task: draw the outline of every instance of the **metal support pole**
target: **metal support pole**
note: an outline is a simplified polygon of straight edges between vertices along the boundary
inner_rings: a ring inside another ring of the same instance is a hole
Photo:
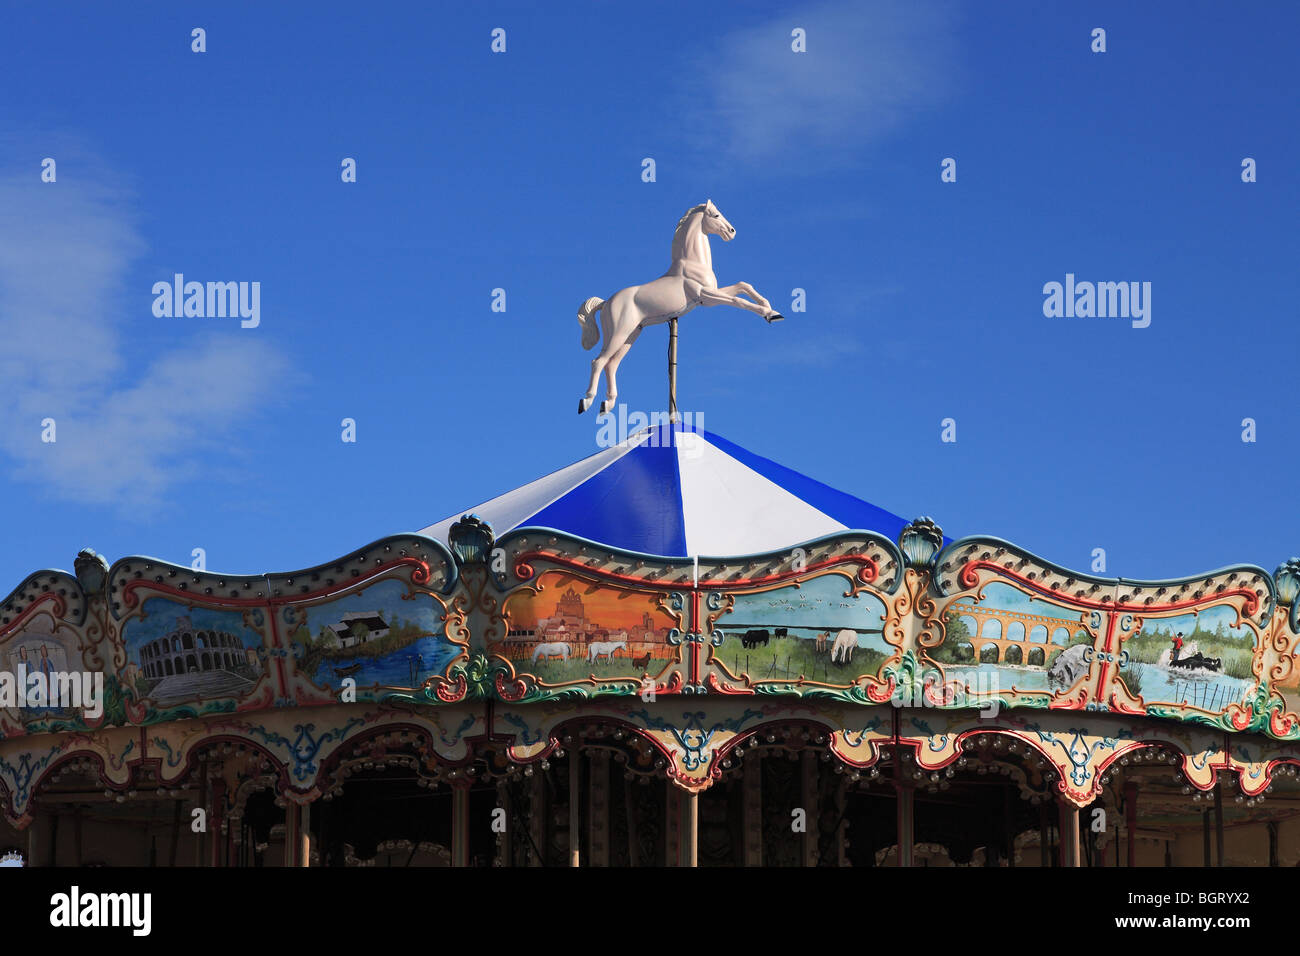
[[[679,421],[676,396],[677,366],[678,317],[674,317],[669,320],[669,351],[668,355],[669,373],[669,416],[671,424]]]

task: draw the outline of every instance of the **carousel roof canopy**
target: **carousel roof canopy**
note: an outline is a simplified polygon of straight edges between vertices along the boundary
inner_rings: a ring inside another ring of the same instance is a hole
[[[624,550],[664,556],[735,556],[778,550],[843,530],[873,530],[895,541],[907,522],[899,516],[751,452],[715,434],[675,424],[643,428],[624,442],[469,509],[490,524],[496,536],[521,527],[546,527]],[[459,512],[420,532],[445,542],[451,524],[465,512]]]

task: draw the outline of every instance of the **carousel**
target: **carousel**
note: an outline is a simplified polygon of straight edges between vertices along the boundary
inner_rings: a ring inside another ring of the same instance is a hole
[[[668,412],[621,443],[413,533],[393,535],[310,569],[253,576],[220,575],[148,558],[77,554],[73,571],[36,571],[0,603],[0,852],[23,865],[274,866],[883,866],[1080,867],[1300,864],[1300,600],[1300,559],[1269,572],[1248,564],[1163,582],[1104,578],[1066,569],[992,536],[948,538],[931,518],[906,519],[680,420],[671,383]],[[687,210],[673,240],[673,266],[662,279],[581,306],[583,345],[604,342],[578,410],[591,406],[602,371],[613,412],[617,363],[645,325],[670,324],[670,384],[675,370],[677,318],[696,305],[734,304],[771,321],[781,318],[747,282],[720,288],[707,263],[708,235],[731,239],[735,230],[710,202]]]

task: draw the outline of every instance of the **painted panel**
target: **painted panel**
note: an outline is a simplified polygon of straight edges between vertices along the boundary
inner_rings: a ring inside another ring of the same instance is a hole
[[[1073,686],[1088,670],[1087,650],[1094,645],[1095,635],[1089,626],[1090,613],[1037,597],[1001,581],[993,581],[977,593],[965,595],[947,604],[944,613],[944,641],[929,651],[930,660],[947,672],[974,672],[973,683],[990,695],[1006,690],[1017,705],[1044,706],[1056,694]]]
[[[516,675],[548,691],[578,684],[635,694],[640,692],[643,675],[654,676],[680,658],[681,595],[651,591],[639,591],[568,571],[550,570],[537,575],[535,582],[514,590],[506,601],[504,615],[509,626],[503,639],[488,643],[488,653],[507,660]]]
[[[122,638],[128,661],[120,676],[124,686],[143,708],[163,714],[183,706],[195,713],[233,709],[235,703],[253,698],[260,684],[264,691],[271,681],[266,662],[266,614],[260,609],[226,610],[187,604],[163,597],[151,597],[141,601],[140,610],[123,624]]]
[[[747,687],[771,686],[773,690],[802,685],[847,689],[868,678],[874,681],[884,665],[898,650],[885,639],[887,611],[881,596],[852,582],[856,569],[850,566],[839,572],[830,570],[788,583],[751,591],[728,593],[711,621],[709,661],[731,681]]]
[[[453,660],[463,652],[463,645],[447,637],[448,603],[439,596],[400,579],[389,578],[340,596],[333,596],[310,605],[300,605],[281,611],[297,674],[333,700],[343,699],[345,690],[355,691],[352,700],[381,699],[394,691],[414,692],[434,677],[443,674]]]

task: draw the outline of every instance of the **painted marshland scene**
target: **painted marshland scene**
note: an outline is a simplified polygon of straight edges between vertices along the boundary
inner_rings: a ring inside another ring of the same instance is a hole
[[[540,576],[538,589],[515,593],[506,604],[506,617],[509,623],[506,640],[490,643],[488,652],[508,658],[518,672],[533,674],[542,684],[557,684],[588,679],[636,678],[657,675],[679,650],[667,640],[677,621],[660,606],[658,595],[612,588],[564,572],[552,571]]]
[[[409,597],[406,585],[398,580],[384,581],[337,600],[307,608],[289,638],[297,646],[297,668],[322,687],[338,687],[345,678],[352,678],[358,688],[378,686],[409,689],[421,686],[428,678],[441,673],[461,649],[445,637],[441,606],[425,594]]]
[[[847,597],[844,577],[828,573],[793,586],[761,592],[736,594],[734,606],[714,624],[714,634],[722,633],[721,644],[713,648],[713,656],[735,675],[747,675],[752,681],[805,679],[833,684],[849,684],[863,674],[875,675],[895,650],[883,640],[884,604],[869,592]]]
[[[1119,675],[1132,694],[1143,696],[1145,704],[1188,705],[1216,713],[1242,699],[1255,684],[1252,667],[1256,643],[1255,631],[1246,624],[1234,625],[1237,615],[1231,607],[1223,606],[1172,617],[1146,619],[1140,631],[1123,642],[1128,658]]]

